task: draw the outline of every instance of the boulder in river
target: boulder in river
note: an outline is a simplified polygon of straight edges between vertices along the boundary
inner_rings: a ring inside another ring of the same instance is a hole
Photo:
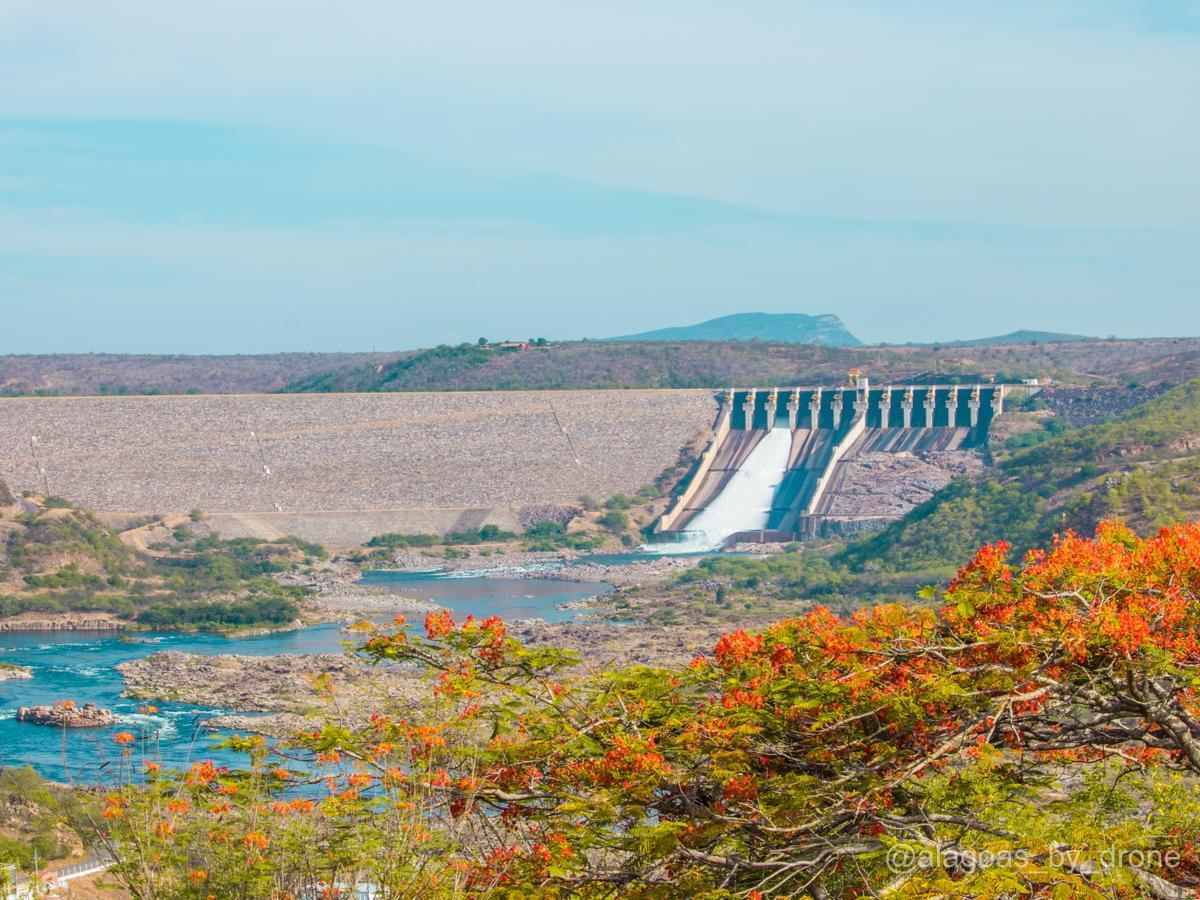
[[[99,707],[92,703],[85,703],[81,707],[66,703],[61,704],[20,707],[17,714],[17,721],[56,727],[76,728],[107,727],[115,725],[120,721],[111,710]]]
[[[3,662],[0,662],[0,682],[8,680],[26,680],[33,678],[32,671],[29,667]]]

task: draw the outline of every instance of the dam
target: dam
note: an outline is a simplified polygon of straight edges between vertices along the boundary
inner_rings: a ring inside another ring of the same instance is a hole
[[[838,387],[805,387],[729,390],[722,399],[712,438],[695,465],[687,483],[655,527],[655,540],[707,550],[730,543],[806,540],[867,530],[897,518],[917,503],[907,481],[928,470],[942,474],[932,479],[934,489],[956,475],[982,465],[978,450],[985,442],[991,422],[1003,412],[1005,385],[934,384],[872,387],[867,378],[852,372],[851,384]]]
[[[39,397],[0,399],[0,477],[14,489],[55,494],[92,510],[116,527],[147,515],[186,515],[195,507],[222,536],[274,539],[289,533],[333,547],[353,547],[380,533],[442,533],[490,524],[515,532],[546,518],[561,520],[579,509],[581,494],[602,500],[618,492],[633,494],[667,469],[686,468],[702,447],[720,408],[712,390],[611,390],[607,391],[516,391],[326,394],[162,395],[98,397]],[[683,466],[680,452],[695,445]]]

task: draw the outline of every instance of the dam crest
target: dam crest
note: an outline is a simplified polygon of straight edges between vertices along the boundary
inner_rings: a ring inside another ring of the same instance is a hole
[[[852,373],[852,384],[836,387],[802,387],[731,390],[722,396],[713,435],[677,498],[658,521],[654,541],[710,550],[730,543],[807,540],[879,527],[907,510],[904,503],[870,499],[911,495],[904,482],[912,460],[920,460],[952,474],[969,469],[968,460],[977,460],[992,421],[1003,412],[1006,385],[938,384],[872,387],[867,378]]]

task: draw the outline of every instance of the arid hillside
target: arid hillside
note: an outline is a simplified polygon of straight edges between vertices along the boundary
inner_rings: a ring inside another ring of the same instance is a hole
[[[1200,374],[1200,338],[1085,341],[970,346],[956,344],[835,347],[752,341],[610,342],[574,342],[508,350],[483,350],[473,344],[405,352],[346,354],[284,354],[253,356],[134,356],[102,355],[0,356],[0,395],[96,395],[213,393],[330,392],[648,388],[710,388],[824,383],[844,378],[848,368],[860,367],[876,380],[907,381],[927,379],[1012,380],[1030,377],[1053,378],[1068,384],[1176,384]]]
[[[396,354],[284,353],[280,354],[223,356],[92,354],[14,355],[0,356],[0,396],[38,395],[89,395],[215,393],[261,393],[279,390],[295,379],[324,372],[333,367],[366,365],[396,359]]]

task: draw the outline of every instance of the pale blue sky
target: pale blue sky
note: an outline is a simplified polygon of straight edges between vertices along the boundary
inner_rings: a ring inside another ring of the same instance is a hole
[[[944,340],[1031,328],[1133,336],[1200,334],[1200,9],[1193,2],[804,2],[800,0],[526,0],[420,3],[213,0],[204,4],[5,0],[0,22],[0,353],[70,351],[211,352],[396,349],[491,336],[600,337],[745,311],[836,313],[865,341]]]

